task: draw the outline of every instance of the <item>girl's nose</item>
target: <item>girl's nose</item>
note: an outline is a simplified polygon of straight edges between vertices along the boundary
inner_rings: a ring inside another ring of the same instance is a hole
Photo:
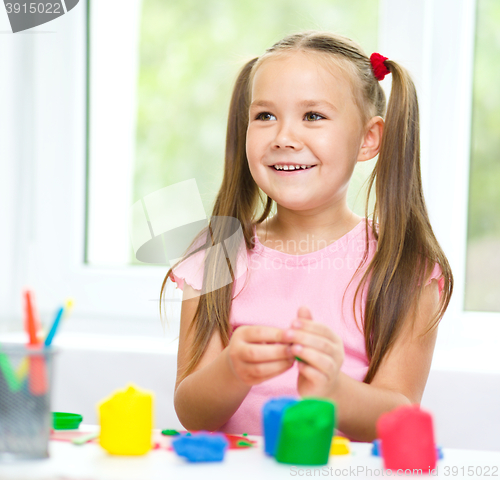
[[[299,138],[296,131],[288,124],[282,124],[279,128],[276,135],[273,146],[274,149],[284,149],[289,148],[295,150],[302,148],[302,143]]]

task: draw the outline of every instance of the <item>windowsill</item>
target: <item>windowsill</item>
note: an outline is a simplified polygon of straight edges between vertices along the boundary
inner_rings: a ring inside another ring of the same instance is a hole
[[[493,342],[476,340],[466,340],[464,337],[463,344],[447,345],[440,344],[438,340],[434,353],[431,370],[470,372],[479,373],[500,374],[500,352]]]

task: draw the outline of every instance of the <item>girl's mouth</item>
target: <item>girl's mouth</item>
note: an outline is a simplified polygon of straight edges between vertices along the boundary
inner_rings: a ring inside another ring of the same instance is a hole
[[[297,174],[304,171],[309,170],[316,166],[317,165],[289,165],[278,164],[274,165],[268,166],[276,172],[282,174],[282,175]]]

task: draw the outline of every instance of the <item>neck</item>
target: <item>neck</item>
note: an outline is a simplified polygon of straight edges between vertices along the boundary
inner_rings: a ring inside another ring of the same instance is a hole
[[[327,245],[335,241],[350,231],[360,222],[361,218],[350,210],[345,201],[342,204],[331,206],[320,211],[303,211],[291,210],[278,205],[276,214],[268,220],[266,229],[269,233],[269,237],[274,242],[279,241],[306,242],[315,250],[314,245]]]

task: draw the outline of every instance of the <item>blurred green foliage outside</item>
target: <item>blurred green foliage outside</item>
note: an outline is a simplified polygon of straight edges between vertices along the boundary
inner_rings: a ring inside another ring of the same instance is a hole
[[[469,201],[467,267],[465,297],[465,310],[500,312],[500,118],[500,2],[496,0],[477,0],[476,35],[474,75],[470,174],[469,183]]]
[[[369,54],[376,49],[378,25],[378,1],[362,0],[347,2],[340,0],[316,0],[309,2],[298,0],[248,0],[235,2],[231,0],[188,1],[143,0],[141,26],[138,92],[137,131],[134,182],[134,202],[148,194],[171,184],[192,178],[196,179],[206,212],[210,214],[215,196],[222,178],[227,113],[232,87],[239,70],[247,60],[261,54],[276,41],[289,33],[310,29],[326,30],[345,35],[359,42]],[[367,174],[361,172],[358,184],[363,181]]]

